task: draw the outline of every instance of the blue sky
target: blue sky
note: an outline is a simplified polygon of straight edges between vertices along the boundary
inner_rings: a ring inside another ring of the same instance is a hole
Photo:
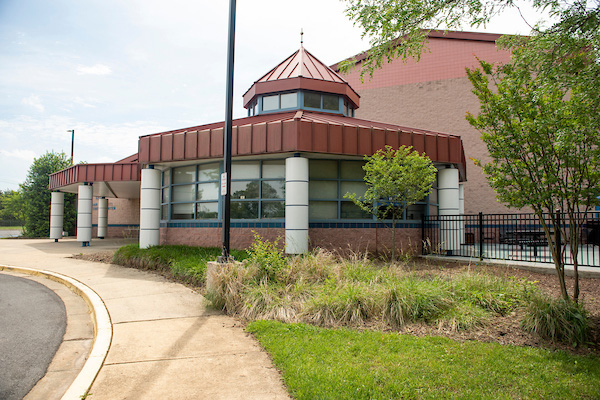
[[[137,138],[141,135],[224,120],[224,102],[228,1],[156,0],[0,0],[0,189],[17,189],[34,158],[52,150],[70,153],[71,135],[66,130],[75,129],[75,162],[112,162],[137,152]],[[299,48],[299,29],[304,28],[305,47],[325,63],[329,65],[369,48],[368,40],[361,40],[360,33],[344,15],[344,4],[337,0],[284,1],[280,0],[237,0],[234,117],[246,116],[240,98],[255,80]],[[528,27],[514,14],[496,18],[484,31],[499,33],[528,33]]]

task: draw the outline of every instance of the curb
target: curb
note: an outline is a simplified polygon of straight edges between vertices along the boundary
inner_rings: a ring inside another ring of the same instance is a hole
[[[109,313],[104,303],[98,294],[85,284],[70,277],[53,272],[40,270],[29,268],[0,265],[0,271],[4,270],[37,276],[41,276],[62,284],[71,290],[85,301],[90,309],[94,328],[94,339],[92,347],[87,359],[83,367],[75,379],[62,397],[62,400],[79,400],[85,397],[91,387],[101,368],[108,353],[112,339],[112,325]]]

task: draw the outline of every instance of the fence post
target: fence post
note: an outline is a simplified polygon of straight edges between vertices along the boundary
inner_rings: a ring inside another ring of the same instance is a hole
[[[425,239],[426,241],[425,226],[426,218],[425,213],[422,214],[421,223],[421,230],[422,236],[421,234],[422,242],[421,240],[422,250],[422,255],[425,255]]]
[[[560,210],[556,210],[555,213],[555,219],[557,226],[554,227],[555,231],[555,243],[558,256],[561,257],[564,266],[565,259],[562,259],[562,250],[560,226],[561,224],[561,215]]]
[[[479,254],[480,262],[483,261],[483,244],[484,240],[483,223],[483,213],[479,211]]]

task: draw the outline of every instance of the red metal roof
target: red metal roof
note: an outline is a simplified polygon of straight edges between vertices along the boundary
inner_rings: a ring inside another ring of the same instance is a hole
[[[258,80],[257,82],[265,82],[277,80],[286,79],[297,77],[302,77],[341,83],[347,83],[344,79],[334,71],[320,61],[303,47],[302,47]]]
[[[354,108],[358,108],[360,96],[351,88],[344,78],[343,78],[302,47],[255,82],[243,97],[244,108],[248,108],[250,103],[255,99],[257,95],[299,89],[310,90],[344,95],[349,102],[353,103]]]
[[[241,119],[233,120],[232,143],[232,156],[239,156],[295,152],[318,153],[361,156],[373,154],[387,145],[397,148],[402,145],[411,146],[417,151],[426,153],[433,162],[454,164],[459,168],[461,180],[466,180],[466,162],[461,138],[459,136],[340,116],[327,113],[299,111],[272,114]],[[139,145],[139,161],[144,164],[219,158],[223,157],[223,122],[140,137]]]
[[[93,188],[94,196],[101,196],[131,198],[139,197],[139,182],[141,178],[140,171],[141,165],[137,162],[125,162],[122,160],[116,163],[94,164],[78,164],[49,175],[49,190],[60,189],[65,192],[77,193],[77,186],[82,183],[87,182],[94,183]]]

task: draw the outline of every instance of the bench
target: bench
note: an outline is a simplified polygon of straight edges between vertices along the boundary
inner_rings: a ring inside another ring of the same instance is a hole
[[[501,243],[512,245],[519,245],[521,250],[523,250],[524,246],[533,247],[534,251],[534,257],[538,257],[537,248],[541,246],[548,246],[548,243],[546,239],[544,231],[531,231],[525,230],[523,231],[507,231],[504,236],[501,240]]]

